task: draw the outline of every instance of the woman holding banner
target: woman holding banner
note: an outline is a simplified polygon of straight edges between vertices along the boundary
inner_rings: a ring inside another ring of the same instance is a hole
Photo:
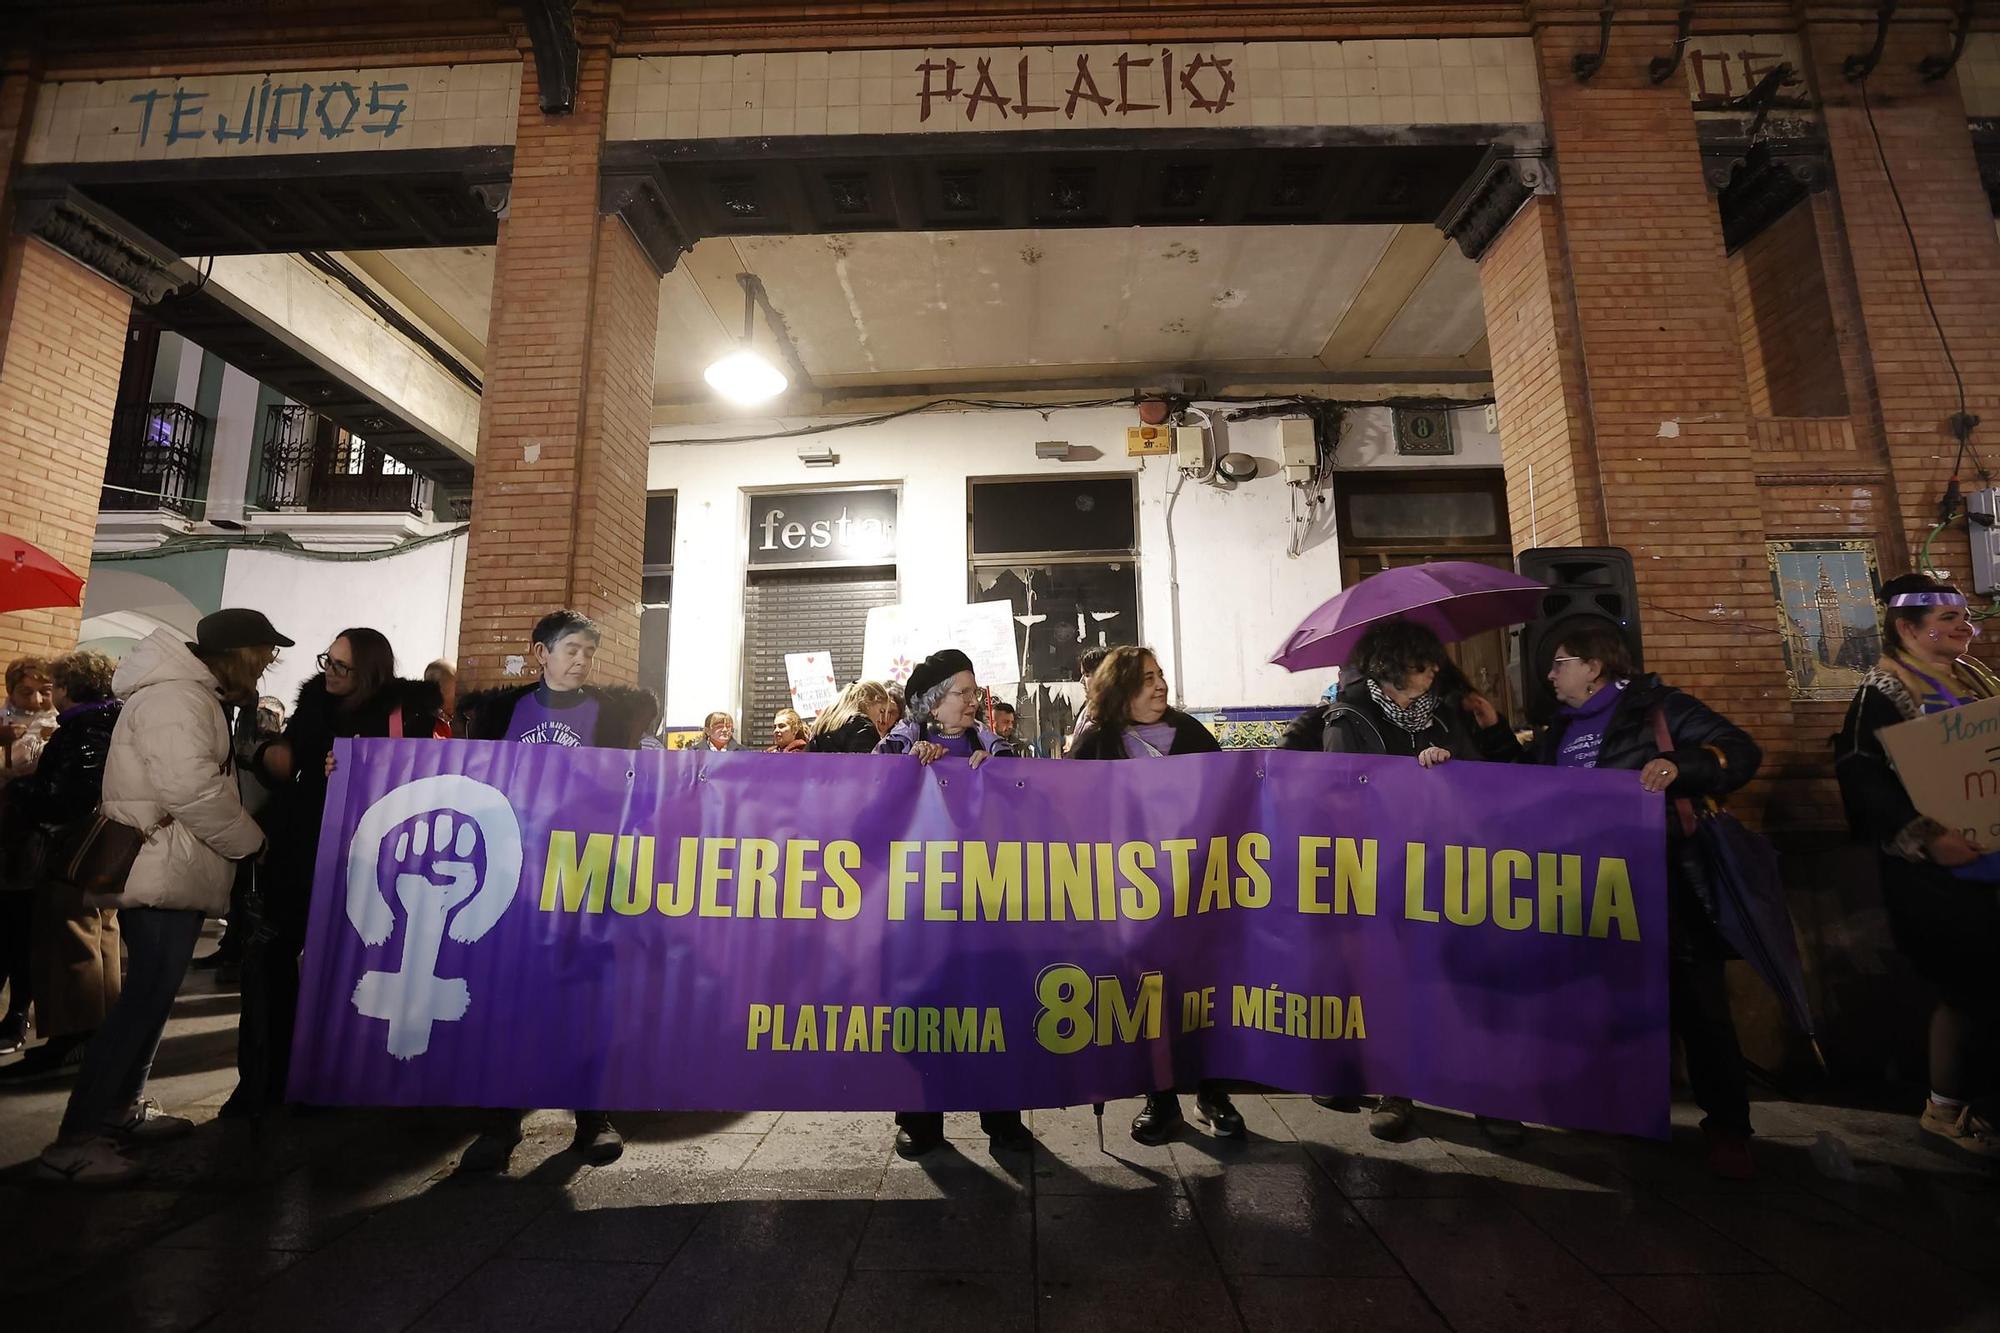
[[[1342,672],[1342,684],[1332,701],[1309,710],[1287,728],[1282,748],[1328,752],[1406,756],[1427,769],[1452,760],[1511,760],[1519,757],[1519,744],[1492,704],[1471,690],[1451,662],[1443,642],[1431,630],[1407,621],[1393,620],[1376,625],[1360,638]],[[1369,1131],[1376,1138],[1393,1141],[1406,1136],[1415,1124],[1415,1104],[1406,1096],[1382,1095],[1370,1112]],[[1481,1117],[1478,1121],[1497,1142],[1510,1145],[1523,1136],[1519,1122]],[[1352,1112],[1364,1108],[1361,1098],[1316,1096],[1315,1102],[1330,1109]]]
[[[971,660],[961,651],[945,648],[917,664],[904,684],[909,716],[881,739],[873,752],[888,755],[911,755],[923,766],[948,756],[963,757],[975,769],[994,756],[1013,756],[1012,748],[995,734],[976,725],[976,710],[979,692]],[[944,1144],[944,1115],[940,1112],[901,1112],[897,1114],[896,1153],[907,1159],[918,1157]],[[985,1111],[980,1113],[981,1127],[997,1147],[1026,1148],[1033,1140],[1018,1111]]]
[[[1691,695],[1664,684],[1657,675],[1638,676],[1620,629],[1608,622],[1592,622],[1567,632],[1555,651],[1548,677],[1560,706],[1555,719],[1529,749],[1528,761],[1549,766],[1637,770],[1643,789],[1677,799],[1720,798],[1750,782],[1761,764],[1761,751],[1747,733]],[[1683,1043],[1694,1098],[1706,1115],[1702,1123],[1712,1174],[1741,1181],[1754,1175],[1747,1082],[1724,979],[1723,963],[1730,953],[1711,916],[1699,856],[1675,820],[1668,820],[1669,1003],[1671,1028]]]
[[[2000,855],[1918,810],[1889,760],[1880,736],[1882,729],[2000,694],[2000,680],[1965,654],[1977,632],[1963,594],[1922,574],[1893,579],[1882,588],[1886,642],[1883,658],[1865,675],[1835,742],[1837,774],[1850,827],[1879,848],[1883,894],[1896,944],[1940,995],[1929,1028],[1930,1093],[1919,1120],[1921,1129],[1972,1153],[2000,1156],[2000,1135],[1969,1103],[1974,1061],[2000,1013]]]
[[[1220,752],[1219,744],[1203,724],[1169,706],[1167,681],[1153,652],[1142,647],[1120,646],[1105,655],[1088,680],[1087,722],[1072,741],[1067,755],[1074,760],[1119,760]],[[1185,1122],[1176,1090],[1165,1089],[1149,1093],[1131,1128],[1132,1138],[1151,1147],[1167,1142]],[[1196,1113],[1219,1137],[1236,1138],[1244,1135],[1244,1121],[1219,1080],[1200,1080],[1196,1092]]]
[[[821,713],[810,727],[806,750],[817,753],[872,753],[892,724],[893,706],[890,694],[881,684],[871,681],[858,681],[848,686],[835,706]]]
[[[283,1101],[300,984],[300,967],[336,739],[350,737],[432,738],[444,699],[437,683],[396,677],[393,647],[384,634],[370,627],[341,630],[317,660],[321,671],[303,683],[283,734],[258,746],[252,767],[274,795],[263,820],[271,837],[269,854],[256,875],[251,929],[244,962],[238,1056],[239,1086],[220,1110],[224,1116],[256,1115]]]

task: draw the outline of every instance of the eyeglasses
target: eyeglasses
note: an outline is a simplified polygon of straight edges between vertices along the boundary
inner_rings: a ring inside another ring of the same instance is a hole
[[[1551,670],[1564,664],[1578,661],[1583,659],[1571,656],[1558,656],[1552,659],[1552,665]]]
[[[321,653],[317,659],[317,664],[321,671],[333,676],[346,677],[353,674],[354,668],[352,664],[333,659],[326,653]]]

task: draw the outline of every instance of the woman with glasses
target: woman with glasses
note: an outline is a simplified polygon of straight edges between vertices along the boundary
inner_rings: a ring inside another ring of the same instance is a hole
[[[1882,729],[2000,695],[2000,679],[1968,653],[1978,631],[1963,593],[1922,573],[1890,579],[1882,588],[1884,655],[1863,677],[1835,743],[1835,767],[1850,828],[1878,850],[1882,894],[1894,943],[1938,994],[1928,1031],[1929,1095],[1920,1114],[1919,1129],[1956,1148],[1988,1158],[2000,1157],[2000,1132],[1971,1103],[1982,1081],[1990,1088],[1992,1040],[2000,1020],[2000,850],[1919,810],[1880,740]]]
[[[1636,771],[1642,789],[1672,799],[1720,798],[1752,780],[1761,762],[1761,751],[1746,732],[1689,694],[1663,683],[1657,675],[1639,675],[1621,632],[1609,622],[1591,622],[1564,633],[1547,676],[1560,706],[1554,720],[1528,750],[1528,761],[1553,766]],[[1745,1072],[1725,986],[1723,963],[1730,954],[1714,923],[1698,854],[1673,818],[1668,820],[1669,1005],[1672,1028],[1683,1044],[1694,1098],[1707,1117],[1702,1122],[1711,1173],[1726,1179],[1748,1179],[1755,1173],[1749,1147],[1751,1128]]]
[[[253,914],[258,920],[243,967],[242,1022],[239,1039],[239,1087],[222,1109],[225,1115],[253,1115],[283,1100],[299,986],[299,969],[335,739],[347,737],[432,738],[444,699],[437,683],[396,678],[393,647],[378,630],[357,627],[343,630],[317,659],[319,672],[303,684],[282,735],[258,746],[254,766],[273,794],[262,816],[271,841],[267,859],[258,872]]]
[[[945,757],[964,757],[975,770],[996,755],[1013,757],[1013,748],[992,731],[977,725],[977,710],[980,694],[971,659],[959,650],[945,649],[925,659],[913,669],[904,686],[909,715],[880,740],[875,749],[876,754],[913,756],[919,764],[927,766]],[[895,1151],[906,1159],[921,1156],[944,1144],[944,1115],[940,1112],[898,1112]],[[996,1146],[1026,1149],[1033,1140],[1018,1111],[982,1111],[981,1126]]]

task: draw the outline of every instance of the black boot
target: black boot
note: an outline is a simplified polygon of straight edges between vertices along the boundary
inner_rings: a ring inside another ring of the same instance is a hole
[[[1148,1146],[1156,1146],[1166,1143],[1178,1133],[1185,1123],[1176,1092],[1168,1091],[1147,1093],[1144,1105],[1132,1122],[1131,1135],[1134,1140]]]
[[[623,1155],[624,1141],[605,1112],[580,1110],[575,1113],[576,1125],[572,1147],[594,1165],[607,1165]]]
[[[1226,1091],[1205,1089],[1198,1092],[1196,1102],[1197,1115],[1209,1125],[1215,1136],[1225,1138],[1241,1138],[1245,1132],[1245,1125],[1242,1117]]]
[[[982,1130],[988,1134],[991,1146],[1020,1150],[1030,1148],[1034,1141],[1032,1133],[1026,1126],[1019,1112],[983,1112],[980,1117]]]
[[[907,1160],[920,1157],[943,1145],[945,1141],[942,1115],[933,1113],[904,1113],[897,1116],[897,1130],[894,1147],[897,1155]]]
[[[479,1134],[461,1154],[458,1170],[467,1173],[504,1172],[508,1167],[512,1153],[523,1139],[522,1112],[499,1112],[491,1115]]]

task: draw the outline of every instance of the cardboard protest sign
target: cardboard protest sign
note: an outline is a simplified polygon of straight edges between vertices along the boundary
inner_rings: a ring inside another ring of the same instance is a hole
[[[1880,736],[1917,809],[1987,848],[2000,848],[2000,696],[1884,728]]]

